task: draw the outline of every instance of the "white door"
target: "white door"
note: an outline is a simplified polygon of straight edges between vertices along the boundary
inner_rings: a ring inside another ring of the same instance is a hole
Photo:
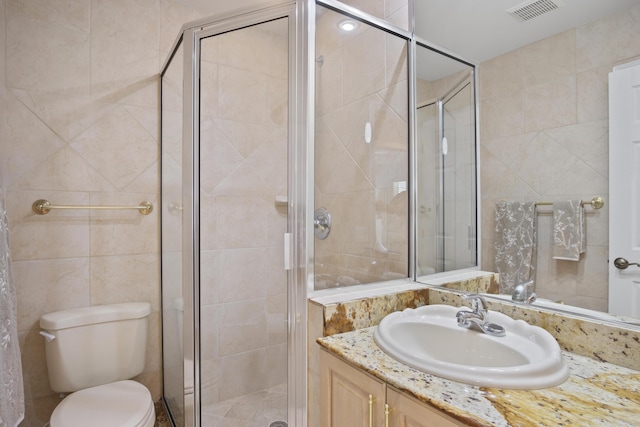
[[[640,263],[640,60],[632,63],[615,67],[609,75],[609,122],[610,128],[609,151],[610,173],[609,272],[609,313],[640,318],[640,266],[634,264]]]

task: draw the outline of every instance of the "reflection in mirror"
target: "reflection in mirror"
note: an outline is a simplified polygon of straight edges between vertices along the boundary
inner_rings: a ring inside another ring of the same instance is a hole
[[[318,5],[316,21],[315,209],[325,208],[331,219],[331,229],[324,239],[315,239],[315,290],[361,284],[408,277],[408,125],[407,40],[359,21],[350,33],[343,31],[338,25],[346,16]],[[325,227],[319,223],[315,227]]]
[[[473,67],[418,44],[416,61],[417,87],[416,101],[417,111],[416,137],[417,141],[417,222],[416,266],[418,277],[430,274],[477,266],[476,171],[475,109]]]
[[[458,10],[439,0],[424,0],[415,3],[416,34],[477,63],[480,117],[479,142],[481,155],[482,223],[482,270],[494,271],[495,207],[500,200],[533,201],[590,200],[595,196],[602,196],[607,203],[599,210],[586,208],[586,249],[577,262],[552,259],[553,240],[553,217],[551,207],[542,206],[537,209],[538,231],[536,284],[537,306],[545,303],[553,308],[586,313],[588,309],[607,312],[609,303],[609,260],[621,255],[609,254],[609,236],[612,229],[623,225],[608,218],[616,218],[609,202],[609,181],[611,172],[609,162],[609,76],[614,66],[640,58],[640,44],[625,41],[640,40],[640,29],[633,17],[640,13],[640,7],[635,0],[614,0],[607,2],[595,2],[589,7],[583,2],[572,2],[554,15],[544,16],[520,25],[504,12],[504,4],[482,4],[468,0],[459,0],[473,21],[460,19]]]

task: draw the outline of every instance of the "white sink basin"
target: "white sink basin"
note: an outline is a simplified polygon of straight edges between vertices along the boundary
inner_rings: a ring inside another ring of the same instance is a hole
[[[567,379],[569,371],[563,359],[558,343],[548,332],[543,329],[492,311],[488,313],[487,320],[504,327],[507,334],[503,337],[496,337],[458,326],[455,314],[460,310],[469,308],[444,305],[431,305],[392,313],[383,319],[374,333],[374,340],[383,351],[400,362],[427,373],[476,386],[513,389],[538,389],[558,385]]]

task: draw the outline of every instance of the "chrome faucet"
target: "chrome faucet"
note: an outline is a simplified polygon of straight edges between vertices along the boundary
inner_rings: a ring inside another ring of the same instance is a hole
[[[533,303],[536,299],[536,295],[533,290],[535,285],[533,279],[525,282],[521,283],[514,288],[512,295],[512,301],[520,303],[529,304]]]
[[[502,337],[506,334],[504,327],[487,321],[485,319],[488,311],[486,308],[486,302],[483,297],[477,294],[472,294],[468,295],[463,295],[463,298],[471,301],[472,310],[459,310],[456,315],[458,326],[470,329],[475,329],[491,336]]]

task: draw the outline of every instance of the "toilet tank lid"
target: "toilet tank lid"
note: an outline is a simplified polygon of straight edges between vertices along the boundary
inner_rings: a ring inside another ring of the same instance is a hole
[[[142,318],[149,315],[151,311],[151,307],[149,303],[145,302],[136,302],[132,303],[124,303],[118,304],[102,305],[65,310],[44,314],[40,319],[40,328],[48,330],[58,330],[80,326],[122,320]]]

